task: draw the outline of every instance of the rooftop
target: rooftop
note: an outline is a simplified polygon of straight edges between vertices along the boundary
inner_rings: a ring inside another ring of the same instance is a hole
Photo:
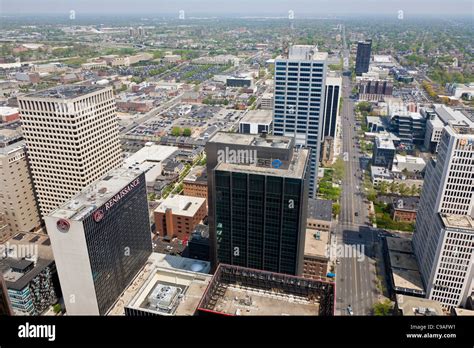
[[[411,240],[402,238],[386,237],[387,246],[389,250],[398,252],[407,253],[413,253],[413,249],[412,247]]]
[[[445,314],[442,307],[440,303],[436,301],[424,298],[417,297],[398,294],[396,297],[397,308],[401,311],[403,316],[440,316]]]
[[[384,167],[375,166],[371,166],[370,171],[371,169],[371,175],[374,176],[389,178],[393,178],[392,177],[391,171]]]
[[[466,229],[471,231],[471,233],[474,233],[474,219],[471,217],[467,215],[442,214],[441,215],[440,213],[440,217],[445,227],[449,228]]]
[[[205,261],[197,260],[158,253],[152,253],[144,267],[117,301],[113,308],[109,311],[108,315],[124,315],[125,307],[142,311],[157,315],[194,315],[203,294],[211,279],[211,275],[206,274],[210,271],[210,263]]]
[[[217,314],[243,316],[247,315],[303,315],[307,316],[326,315],[334,315],[334,284],[315,280],[228,265],[220,264],[199,305],[199,311]]]
[[[179,151],[179,148],[174,146],[157,145],[153,144],[147,144],[141,149],[124,160],[124,167],[133,166],[137,164],[140,164],[146,161],[151,162],[161,162],[168,158],[176,152]]]
[[[273,115],[273,111],[271,110],[259,109],[255,110],[249,110],[245,115],[240,121],[240,123],[251,123],[266,124],[270,124],[272,121]]]
[[[292,143],[292,138],[288,137],[268,135],[265,137],[249,134],[234,133],[226,132],[218,132],[208,141],[211,143],[220,143],[238,145],[243,145],[255,147],[280,148],[284,148],[289,149]]]
[[[329,236],[329,232],[325,231],[321,231],[312,229],[306,229],[304,253],[305,256],[313,256],[322,257],[328,259],[328,255]]]
[[[185,176],[184,182],[197,183],[201,183],[207,185],[207,174],[206,167],[204,166],[197,166],[192,168],[192,169],[186,177]]]
[[[465,125],[470,127],[474,127],[474,122],[465,115],[460,111],[444,105],[442,104],[434,104],[434,109],[436,113],[441,120],[445,125],[449,123],[454,124]]]
[[[288,59],[293,60],[311,60],[318,61],[327,60],[328,56],[328,52],[318,52],[317,46],[307,45],[294,45],[289,48]]]
[[[106,87],[95,85],[63,85],[31,93],[21,97],[22,98],[40,98],[63,99],[73,99],[91,93],[106,89],[111,87]]]
[[[395,152],[395,147],[392,140],[389,138],[388,137],[376,136],[375,139],[376,147],[380,149],[387,149],[394,150]]]
[[[25,273],[17,272],[11,268],[23,268],[30,265],[34,261],[24,260],[20,260],[13,258],[4,258],[0,260],[0,276],[3,274],[4,279],[9,289],[18,290],[18,291],[23,289],[37,276],[47,267],[54,263],[54,260],[37,259],[35,264],[33,268]]]
[[[418,271],[418,265],[415,256],[411,253],[401,252],[393,250],[389,250],[390,262],[392,268],[398,268],[407,270]]]
[[[310,219],[322,220],[330,222],[332,221],[332,200],[315,199],[309,198],[308,203],[307,218]]]
[[[215,170],[234,172],[250,173],[264,175],[283,177],[302,179],[304,175],[306,164],[310,152],[306,149],[295,150],[294,155],[290,162],[285,163],[277,159],[269,160],[269,163],[261,163],[259,162],[251,164],[240,164],[221,162],[216,166]],[[280,167],[275,167],[275,160],[282,164]]]
[[[125,188],[126,188],[143,173],[142,171],[123,168],[119,168],[111,171],[98,180],[82,190],[82,191],[70,200],[49,214],[49,216],[59,218],[81,221],[90,215],[96,208],[101,206],[113,198]]]
[[[173,214],[173,215],[177,215],[193,217],[205,202],[205,198],[189,196],[179,195],[174,195],[176,196],[166,198],[155,210],[154,212],[165,213],[167,209],[171,209]]]

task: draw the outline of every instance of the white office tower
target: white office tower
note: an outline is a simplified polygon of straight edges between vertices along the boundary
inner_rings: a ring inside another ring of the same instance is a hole
[[[440,141],[438,158],[427,165],[422,194],[416,221],[416,231],[413,238],[414,249],[420,268],[427,295],[431,299],[438,301],[446,308],[462,306],[474,290],[473,276],[474,248],[474,129],[468,127],[448,126],[444,128]]]
[[[67,85],[53,88],[18,97],[22,124],[22,130],[27,146],[27,151],[38,201],[41,213],[44,216],[72,197],[82,189],[112,169],[121,165],[122,155],[119,140],[119,131],[114,97],[112,88],[99,86]]]
[[[318,52],[316,46],[302,45],[295,45],[290,48],[288,58],[276,58],[275,63],[274,123],[274,134],[278,135],[295,137],[296,145],[306,146],[311,149],[311,154],[309,192],[310,197],[314,197],[316,193],[317,175],[321,134],[323,126],[325,94],[325,86],[327,59],[328,55],[326,52]]]
[[[50,238],[65,304],[68,315],[105,315],[145,264],[152,251],[151,234],[145,176],[143,172],[133,169],[119,168],[111,171],[45,217],[46,227]]]

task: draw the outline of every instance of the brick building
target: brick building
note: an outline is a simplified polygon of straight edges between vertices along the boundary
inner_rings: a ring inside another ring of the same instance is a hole
[[[204,219],[207,214],[206,202],[205,198],[178,195],[173,197],[165,199],[154,212],[154,216],[157,233],[162,237],[168,236],[173,238],[176,237],[182,240],[189,239],[194,228]]]

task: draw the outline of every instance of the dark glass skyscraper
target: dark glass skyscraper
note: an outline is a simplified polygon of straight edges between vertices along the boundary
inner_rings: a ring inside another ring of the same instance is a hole
[[[78,195],[45,218],[47,228],[51,241],[67,312],[72,315],[104,315],[144,265],[152,251],[151,235],[145,177],[142,172],[123,168],[114,170],[100,180],[94,183]]]
[[[206,145],[209,195],[209,218],[212,260],[213,264],[223,263],[281,273],[297,275],[302,273],[304,246],[309,167],[309,150],[294,148],[294,138],[275,136],[259,136],[218,132]],[[250,163],[244,159],[249,155],[255,160]],[[233,158],[234,150],[239,156]]]
[[[364,73],[368,72],[369,68],[371,53],[371,49],[372,41],[371,39],[364,41],[359,41],[358,43],[356,59],[356,64],[355,71],[357,76],[361,76],[363,72]]]

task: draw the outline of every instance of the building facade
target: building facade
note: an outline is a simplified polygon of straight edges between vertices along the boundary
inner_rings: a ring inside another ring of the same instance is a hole
[[[365,41],[360,41],[358,42],[356,58],[356,62],[355,71],[357,76],[361,76],[363,73],[367,73],[369,70],[371,51],[372,40],[367,40]]]
[[[20,232],[31,232],[37,230],[41,224],[40,217],[27,160],[25,145],[20,134],[6,130],[0,130],[0,214],[2,222],[5,225],[0,230],[0,242],[4,241]],[[6,132],[10,132],[7,136]]]
[[[67,313],[71,315],[105,315],[124,290],[144,265],[152,250],[150,221],[145,181],[145,176],[141,171],[122,169],[114,169],[75,196],[69,201],[45,217],[46,226],[50,237],[66,307]]]
[[[38,259],[31,260],[29,259],[22,259],[6,258],[1,260],[0,265],[0,277],[4,277],[12,310],[15,315],[37,316],[40,315],[52,305],[56,303],[58,299],[57,289],[55,289],[57,274],[54,260]]]
[[[311,149],[309,191],[309,196],[314,197],[317,190],[317,170],[319,161],[321,144],[321,134],[323,130],[326,76],[328,54],[324,52],[318,52],[316,47],[305,45],[295,45],[290,48],[288,58],[276,58],[275,64],[274,135],[295,137],[297,146],[305,146]]]
[[[188,196],[176,195],[177,196],[167,198],[158,206],[154,212],[155,223],[158,234],[162,237],[166,236],[183,240],[189,239],[193,230],[205,217],[207,215],[206,202],[206,198]]]
[[[472,265],[474,254],[474,225],[471,220],[474,213],[474,176],[474,129],[466,127],[446,126],[440,139],[439,150],[436,162],[432,161],[427,166],[420,204],[417,216],[415,233],[413,239],[414,250],[417,258],[428,297],[441,302],[444,307],[450,308],[462,305],[474,290]]]
[[[257,137],[250,135],[218,132],[206,145],[209,195],[209,220],[211,243],[211,258],[214,264],[223,263],[282,273],[297,275],[302,273],[303,263],[305,227],[306,228],[307,182],[309,155],[308,150],[295,148],[294,138],[273,136]],[[245,161],[245,154],[252,154],[253,161]],[[241,158],[233,158],[234,150]]]
[[[2,275],[1,277],[0,275],[0,316],[9,315],[13,315],[13,311],[11,307],[11,305],[8,294],[8,290]]]
[[[391,170],[393,163],[396,151],[394,146],[393,141],[387,138],[379,136],[376,136],[374,141],[373,154],[372,162],[373,166],[382,167],[386,168]]]
[[[113,89],[109,87],[74,85],[67,85],[53,88],[18,97],[22,124],[22,131],[27,144],[28,157],[32,173],[34,186],[39,204],[40,211],[43,217],[69,199],[88,185],[112,169],[121,165],[122,155],[119,140],[119,133]]]
[[[342,77],[332,77],[328,76],[326,78],[325,109],[324,107],[323,131],[321,137],[321,141],[323,141],[325,137],[331,136],[331,137],[335,138],[337,134],[339,111],[341,94],[342,82]]]

